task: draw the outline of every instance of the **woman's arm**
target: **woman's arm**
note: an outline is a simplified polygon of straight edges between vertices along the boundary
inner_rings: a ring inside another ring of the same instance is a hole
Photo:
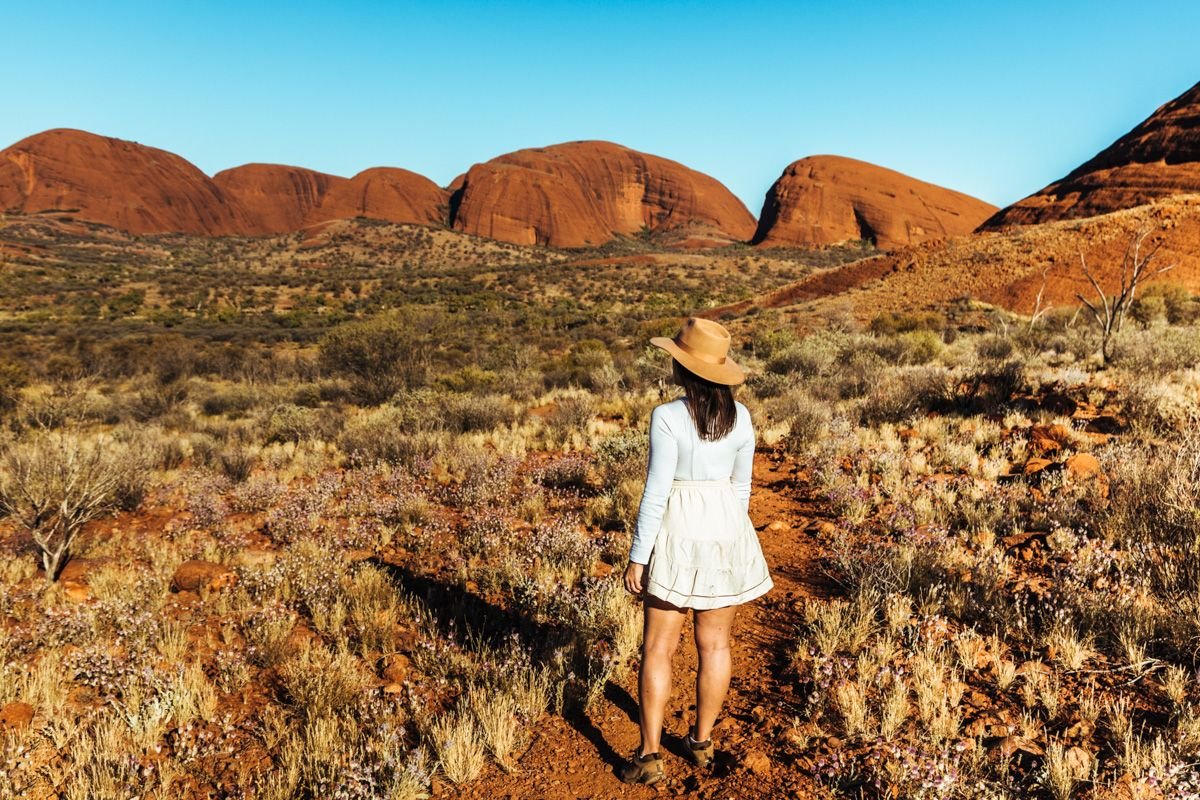
[[[649,454],[645,487],[641,501],[630,553],[630,562],[640,564],[647,563],[661,525],[666,503],[675,474],[678,454],[677,442],[668,424],[667,412],[661,404],[652,411],[650,425]]]
[[[756,435],[747,410],[745,424],[747,431],[741,444],[736,452],[731,477],[731,483],[735,493],[748,511],[751,491],[751,485],[753,466],[753,459],[756,443]]]

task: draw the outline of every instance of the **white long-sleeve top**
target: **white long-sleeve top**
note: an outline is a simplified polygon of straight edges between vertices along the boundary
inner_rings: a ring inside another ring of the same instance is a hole
[[[686,398],[682,397],[653,408],[650,421],[649,452],[646,481],[630,553],[630,562],[647,564],[659,531],[673,480],[716,480],[729,478],[734,492],[748,511],[755,444],[755,433],[748,409],[741,402],[735,402],[736,418],[733,429],[723,438],[713,441],[701,440],[689,413]]]

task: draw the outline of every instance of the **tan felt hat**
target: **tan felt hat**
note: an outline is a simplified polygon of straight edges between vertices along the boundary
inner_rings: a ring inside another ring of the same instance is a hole
[[[731,339],[729,332],[717,322],[703,318],[689,317],[674,338],[654,337],[650,339],[650,344],[666,350],[684,367],[693,373],[711,382],[727,385],[736,385],[742,383],[746,376],[744,370],[728,355]]]

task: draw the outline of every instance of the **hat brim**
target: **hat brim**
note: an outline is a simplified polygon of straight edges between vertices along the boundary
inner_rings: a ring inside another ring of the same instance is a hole
[[[712,364],[696,358],[679,347],[672,338],[664,337],[652,337],[649,343],[668,352],[687,369],[702,378],[711,382],[726,385],[737,385],[745,382],[746,376],[745,370],[731,358],[727,356],[722,364]]]

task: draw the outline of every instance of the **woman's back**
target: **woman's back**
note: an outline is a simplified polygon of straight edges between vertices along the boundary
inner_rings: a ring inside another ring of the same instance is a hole
[[[742,403],[735,403],[736,417],[733,429],[721,439],[710,441],[701,439],[689,412],[686,397],[656,406],[651,415],[649,455],[645,488],[641,502],[631,550],[631,560],[644,564],[649,556],[659,529],[672,483],[677,480],[698,481],[728,480],[743,507],[748,509],[755,442],[755,434],[748,409]]]

